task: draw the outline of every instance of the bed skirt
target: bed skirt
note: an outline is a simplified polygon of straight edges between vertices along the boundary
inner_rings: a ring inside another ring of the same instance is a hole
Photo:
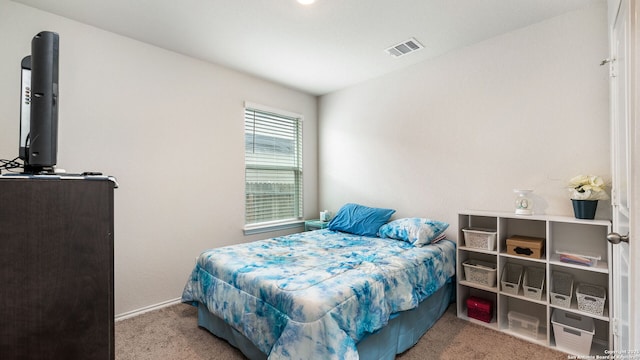
[[[421,337],[444,313],[455,297],[454,291],[455,285],[451,278],[445,285],[421,303],[417,308],[399,313],[393,315],[387,326],[374,333],[367,336],[356,344],[360,360],[394,360],[395,356],[407,350],[416,344]],[[267,355],[262,352],[242,334],[208,311],[205,305],[198,303],[198,325],[206,329],[216,336],[224,339],[237,348],[248,358],[252,360],[266,359]]]

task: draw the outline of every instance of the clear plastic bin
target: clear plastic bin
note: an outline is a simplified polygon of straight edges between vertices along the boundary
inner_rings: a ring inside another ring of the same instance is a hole
[[[596,266],[599,260],[601,260],[601,256],[597,254],[587,254],[589,253],[579,254],[562,250],[556,250],[556,253],[559,257],[561,262],[569,263],[591,267]]]
[[[535,339],[538,337],[539,319],[535,317],[513,311],[509,311],[508,314],[509,330],[522,335]]]
[[[501,277],[501,288],[503,292],[515,295],[518,295],[519,290],[522,279],[523,266],[517,264],[511,263],[507,263],[503,269]]]
[[[551,288],[550,290],[551,304],[553,305],[560,306],[566,308],[570,308],[572,298],[573,294],[573,278],[571,274],[566,273],[558,271],[553,271],[552,274]]]
[[[541,300],[542,296],[542,292],[544,285],[546,272],[544,268],[532,267],[525,267],[524,277],[523,282],[523,288],[524,296],[531,299],[537,300]]]

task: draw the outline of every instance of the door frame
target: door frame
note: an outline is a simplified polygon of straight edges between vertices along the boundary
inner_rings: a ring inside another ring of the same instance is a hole
[[[628,193],[630,238],[629,247],[629,285],[630,311],[629,328],[630,350],[640,351],[640,309],[633,300],[640,299],[640,247],[638,243],[640,236],[640,166],[636,166],[640,160],[640,107],[636,100],[640,92],[640,48],[637,44],[640,39],[640,29],[638,25],[639,5],[637,0],[627,0],[629,5],[630,23],[629,63],[628,74],[630,83],[629,90],[629,127],[628,131],[629,141],[629,170],[628,174],[629,194]],[[622,0],[608,0],[608,17],[609,31],[612,31]]]
[[[630,264],[630,299],[640,299],[640,247],[638,242],[640,238],[640,169],[638,165],[640,159],[640,121],[640,107],[637,101],[637,97],[640,93],[640,47],[636,45],[640,39],[640,29],[638,25],[638,2],[634,0],[630,0],[631,26],[630,38],[631,36],[630,53],[633,57],[630,68],[631,85],[630,104],[630,137],[629,148],[630,164],[637,166],[631,166],[630,177],[630,238],[629,246]],[[640,350],[640,309],[633,301],[630,310],[631,317],[630,322],[630,349]]]

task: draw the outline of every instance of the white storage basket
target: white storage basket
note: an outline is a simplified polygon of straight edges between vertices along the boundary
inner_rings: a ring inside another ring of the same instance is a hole
[[[462,263],[464,270],[465,280],[483,285],[490,287],[494,287],[497,281],[496,264],[477,260],[473,259],[469,259]]]
[[[518,295],[519,290],[522,279],[523,266],[517,264],[511,263],[507,263],[503,269],[501,277],[501,288],[502,292],[511,294]]]
[[[531,299],[537,300],[541,300],[542,296],[542,291],[544,286],[545,278],[545,269],[541,268],[533,267],[526,267],[524,272],[523,287],[524,296]]]
[[[606,299],[606,289],[600,286],[583,283],[577,285],[576,294],[579,311],[582,311],[597,315],[603,315],[605,299]]]
[[[552,277],[550,293],[551,303],[553,305],[560,306],[566,308],[570,308],[572,298],[573,294],[573,278],[571,274],[566,273],[558,271],[552,271]]]
[[[551,320],[552,324],[557,348],[566,352],[576,355],[589,355],[593,338],[595,331],[595,323],[593,319],[589,317],[567,312],[559,309],[554,309]]]
[[[465,246],[475,248],[493,251],[495,248],[496,242],[497,232],[489,229],[471,228],[462,229],[464,236]]]

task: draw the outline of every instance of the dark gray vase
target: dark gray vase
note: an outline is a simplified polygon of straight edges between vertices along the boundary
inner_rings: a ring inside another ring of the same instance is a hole
[[[598,200],[578,200],[572,199],[573,206],[574,212],[575,217],[579,219],[594,219],[597,207]]]

